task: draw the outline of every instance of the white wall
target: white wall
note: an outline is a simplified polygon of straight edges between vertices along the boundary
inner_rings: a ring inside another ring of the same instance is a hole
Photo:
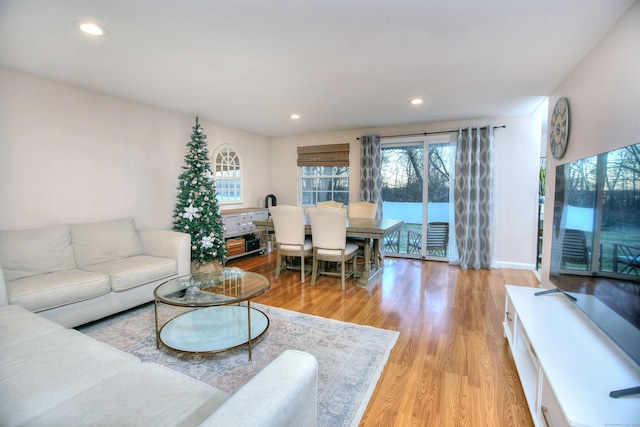
[[[187,117],[125,100],[85,90],[0,67],[0,205],[0,229],[20,229],[52,224],[89,222],[132,216],[139,227],[170,228],[179,174],[184,163],[185,148],[194,124],[194,117]],[[268,140],[264,137],[201,120],[211,154],[219,144],[229,143],[237,147],[246,168],[244,204],[224,207],[261,206],[269,188]]]
[[[495,192],[497,234],[496,239],[496,260],[500,267],[533,269],[535,266],[537,235],[538,176],[540,145],[540,131],[541,121],[539,116],[496,118],[484,120],[429,123],[353,130],[273,138],[271,140],[271,180],[273,193],[277,196],[279,204],[297,204],[297,174],[296,159],[298,146],[350,143],[350,162],[351,166],[350,189],[350,201],[359,201],[360,161],[360,144],[357,138],[364,135],[375,134],[386,136],[456,129],[462,127],[491,124],[496,125],[506,125],[506,129],[495,129]]]
[[[557,161],[547,151],[547,193],[545,215],[544,236],[551,236],[554,195],[555,169],[557,165],[640,142],[640,2],[636,1],[601,41],[565,79],[552,93],[549,104],[551,110],[559,97],[568,97],[571,115],[569,144],[564,157]],[[549,287],[549,267],[551,248],[551,238],[544,238],[542,285]]]

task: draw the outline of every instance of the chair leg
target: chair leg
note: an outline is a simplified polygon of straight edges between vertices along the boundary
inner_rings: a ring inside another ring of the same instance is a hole
[[[277,256],[275,272],[275,278],[278,279],[281,271],[281,260],[282,258],[279,251],[278,250],[276,256]]]
[[[343,257],[341,264],[341,287],[343,292],[345,289],[345,265],[346,263]]]
[[[317,272],[318,262],[316,257],[314,255],[313,260],[312,267],[312,271],[311,286],[315,286],[316,276],[317,278]]]
[[[301,255],[301,283],[305,283],[305,259],[304,255]]]
[[[356,281],[357,277],[356,272],[357,274],[357,269],[356,271],[357,265],[356,263],[357,257],[353,257],[355,258],[352,258],[352,270],[354,282]]]

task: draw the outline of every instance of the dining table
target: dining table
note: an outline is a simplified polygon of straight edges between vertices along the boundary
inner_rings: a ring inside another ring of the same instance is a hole
[[[383,267],[379,257],[382,252],[384,241],[384,237],[393,233],[401,228],[404,222],[404,220],[388,219],[351,218],[347,220],[346,229],[346,236],[362,238],[365,240],[364,251],[364,267],[362,272],[358,272],[359,278],[356,286],[365,288],[381,273]],[[254,220],[253,223],[257,230],[273,232],[274,228],[271,218],[259,220]],[[305,233],[311,236],[311,226],[309,222],[308,216],[305,216]]]

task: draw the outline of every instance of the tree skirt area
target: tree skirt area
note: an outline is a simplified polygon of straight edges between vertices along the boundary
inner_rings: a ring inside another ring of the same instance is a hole
[[[77,328],[81,332],[133,355],[144,361],[158,363],[211,385],[218,389],[231,394],[235,392],[286,349],[294,349],[310,353],[316,357],[319,365],[318,400],[318,426],[357,426],[361,418],[391,351],[398,337],[398,332],[333,320],[253,303],[251,307],[262,311],[269,317],[269,326],[264,335],[253,342],[252,361],[248,360],[248,346],[216,354],[192,354],[173,351],[166,348],[156,349],[154,314],[153,304],[148,304],[108,318]],[[184,310],[176,307],[161,305],[158,309],[160,325]]]

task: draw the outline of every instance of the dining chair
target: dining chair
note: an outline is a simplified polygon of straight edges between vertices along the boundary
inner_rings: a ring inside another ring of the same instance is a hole
[[[323,261],[336,262],[340,264],[341,289],[345,291],[345,282],[348,277],[355,276],[355,259],[357,254],[358,246],[351,243],[347,243],[346,238],[347,210],[341,209],[337,209],[326,207],[309,207],[308,212],[311,227],[313,246],[313,260],[311,286],[314,286],[318,273],[318,261]],[[350,259],[352,263],[352,271],[346,272],[346,264]],[[323,271],[322,274],[329,275],[337,275],[328,271]]]
[[[328,207],[332,208],[341,209],[343,208],[343,203],[337,202],[331,200],[327,200],[329,201],[317,202],[316,206],[319,207]]]
[[[376,203],[364,202],[354,202],[349,204],[347,210],[348,214],[348,218],[364,218],[373,219],[376,217],[377,207]]]
[[[278,279],[282,269],[282,259],[285,257],[300,257],[301,282],[305,283],[305,259],[309,257],[313,256],[313,249],[311,240],[305,237],[304,209],[301,207],[286,205],[278,205],[269,207],[269,212],[272,218],[276,242],[276,261],[275,278]],[[289,269],[297,269],[291,264],[286,266]]]
[[[375,203],[365,202],[353,202],[348,205],[347,212],[348,219],[357,219],[361,218],[366,219],[375,219],[377,210],[377,206]],[[347,238],[347,243],[352,243],[357,245],[359,249],[359,253],[364,259],[364,251],[366,239],[361,237],[351,237]],[[372,246],[371,240],[369,238],[369,245]],[[376,256],[379,254],[371,254]]]

